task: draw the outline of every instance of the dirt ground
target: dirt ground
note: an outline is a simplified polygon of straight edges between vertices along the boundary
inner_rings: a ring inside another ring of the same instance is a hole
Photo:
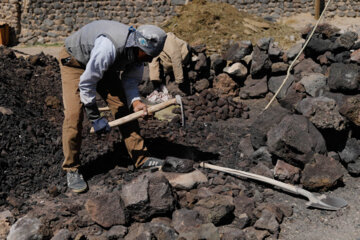
[[[335,212],[329,211],[324,211],[313,209],[308,209],[305,204],[307,200],[299,197],[275,190],[274,191],[274,197],[271,201],[277,201],[277,203],[287,203],[293,206],[294,214],[290,217],[285,219],[281,226],[281,231],[279,239],[286,240],[327,240],[331,239],[344,240],[360,240],[360,200],[359,196],[360,186],[360,179],[351,177],[348,175],[344,175],[344,186],[333,191],[325,193],[328,195],[342,197],[349,203],[347,207]],[[332,19],[325,18],[324,22],[334,25],[345,31],[351,30],[357,32],[360,36],[360,25],[357,25],[359,18],[344,18],[336,17]],[[18,52],[16,54],[25,56],[37,54],[41,52],[51,55],[56,56],[59,51],[60,47],[33,46],[33,47],[17,46],[12,48]],[[301,14],[294,16],[280,19],[279,21],[289,25],[298,30],[300,30],[308,24],[313,24],[317,21],[309,14]]]

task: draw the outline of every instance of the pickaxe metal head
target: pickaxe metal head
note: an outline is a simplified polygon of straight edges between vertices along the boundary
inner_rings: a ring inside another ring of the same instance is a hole
[[[176,99],[176,103],[180,105],[181,110],[181,114],[182,126],[185,127],[185,121],[184,110],[182,100],[180,95],[176,95],[175,97]]]

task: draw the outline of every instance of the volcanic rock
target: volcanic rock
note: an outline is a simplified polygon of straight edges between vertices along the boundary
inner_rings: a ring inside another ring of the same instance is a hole
[[[134,209],[140,209],[145,207],[143,205],[149,202],[148,189],[149,181],[147,176],[145,175],[141,175],[122,187],[121,194],[121,198],[123,199],[125,208]]]
[[[251,140],[251,142],[254,148],[257,149],[261,147],[266,145],[267,137],[266,135],[272,126],[280,122],[282,118],[286,115],[290,113],[289,111],[282,107],[278,105],[274,105],[269,108],[261,113],[253,123],[250,128]]]
[[[256,164],[260,163],[264,164],[269,167],[272,166],[272,159],[271,155],[266,147],[260,147],[260,148],[253,152],[250,156],[251,161]]]
[[[212,223],[215,225],[221,225],[224,221],[226,222],[230,218],[233,216],[233,212],[235,208],[234,201],[233,203],[233,198],[229,196],[218,195],[214,195],[200,200],[195,204],[194,210],[198,212],[203,220],[207,223]]]
[[[267,134],[267,143],[270,152],[289,163],[302,166],[311,161],[315,153],[326,153],[326,146],[325,141],[322,135],[308,119],[303,116],[297,115],[290,115],[283,118],[280,123],[271,128]]]
[[[351,61],[356,63],[359,64],[360,62],[360,49],[357,50],[353,52],[352,52],[350,57]]]
[[[300,169],[289,164],[281,160],[277,160],[277,162],[274,169],[274,177],[279,180],[283,182],[287,182],[293,184],[298,182],[300,178]]]
[[[302,100],[298,105],[296,109],[306,117],[319,129],[333,129],[337,131],[343,131],[346,127],[346,119],[340,114],[337,106],[335,100],[325,97],[309,98],[309,97]]]
[[[270,41],[271,43],[273,40],[273,38],[269,37],[264,37],[266,38],[262,38],[257,41],[256,45],[262,50],[267,51],[269,48]]]
[[[118,225],[110,228],[106,235],[108,239],[122,239],[127,234],[128,230],[125,226]]]
[[[317,29],[314,31],[319,35],[323,35],[324,37],[329,39],[335,37],[333,36],[337,36],[340,31],[340,30],[338,27],[325,23],[321,24],[319,24]],[[303,33],[306,35],[310,33],[312,30],[312,26],[307,26],[309,27],[305,28]]]
[[[286,94],[286,96],[281,99],[278,100],[279,104],[283,107],[287,109],[292,112],[295,112],[296,107],[301,100],[307,97],[307,96],[303,87],[300,83],[298,83],[294,82],[289,88]]]
[[[360,67],[356,64],[335,63],[331,65],[328,80],[328,84],[331,90],[337,92],[347,93],[351,93],[356,91],[360,89]]]
[[[252,173],[263,176],[270,178],[273,178],[273,174],[271,170],[264,164],[262,163],[258,163],[256,166],[251,168],[250,171]]]
[[[194,70],[198,71],[202,71],[207,69],[208,67],[207,58],[205,54],[206,53],[200,53],[197,55],[198,59],[194,67]]]
[[[235,207],[234,214],[237,218],[241,218],[242,214],[246,213],[245,214],[249,217],[249,223],[255,222],[255,216],[253,210],[254,212],[255,206],[255,202],[253,198],[250,198],[244,195],[240,195],[235,198],[234,197],[234,201]]]
[[[281,54],[282,54],[282,50],[279,48],[278,43],[279,42],[275,42],[271,41],[269,45],[268,53],[270,58],[273,59],[278,60]]]
[[[160,173],[156,173],[152,175],[150,174],[144,174],[139,176],[123,186],[121,192],[121,197],[123,200],[126,213],[134,219],[141,222],[151,219],[154,215],[158,216],[165,215],[173,211],[176,202],[174,194],[172,189],[167,179]]]
[[[346,145],[345,147],[339,154],[340,157],[343,162],[348,163],[355,162],[358,158],[360,155],[360,148],[358,140],[354,138],[349,138],[346,143]]]
[[[256,221],[254,226],[256,229],[263,230],[268,230],[269,232],[273,234],[278,232],[279,230],[279,224],[276,218],[275,214],[266,209],[264,209],[261,213],[260,218]]]
[[[224,72],[229,74],[229,75],[234,77],[237,78],[241,79],[246,77],[248,72],[247,67],[240,63],[241,62],[236,62],[230,66],[223,69]]]
[[[265,239],[270,236],[270,233],[268,231],[264,230],[258,230],[251,226],[244,229],[243,230],[245,234],[246,238],[244,239]]]
[[[248,226],[249,226],[250,220],[249,216],[245,213],[243,213],[237,216],[236,217],[233,222],[233,226],[234,225],[239,229],[243,229]]]
[[[134,223],[129,229],[129,233],[125,236],[125,240],[149,239],[156,239],[160,240],[177,239],[178,235],[174,229],[161,223]]]
[[[356,41],[352,48],[353,50],[357,50],[360,49],[360,41]]]
[[[274,76],[270,78],[268,82],[268,86],[269,90],[273,93],[277,92],[279,87],[280,87],[284,80],[286,76]],[[287,80],[285,84],[282,87],[280,91],[277,96],[278,99],[280,99],[284,98],[287,94],[288,90],[291,86],[295,79],[293,76],[294,75],[290,75]]]
[[[251,137],[249,133],[248,135],[247,135],[241,139],[238,147],[239,151],[246,157],[247,157],[251,156],[254,151],[253,147],[251,143]]]
[[[325,87],[327,78],[322,74],[318,73],[314,73],[307,76],[304,76],[300,81],[300,83],[304,86],[306,91],[309,95],[314,97],[319,95],[319,91]]]
[[[220,54],[212,54],[211,56],[210,54],[211,68],[215,71],[215,75],[217,75],[221,73],[225,67],[226,66],[226,62]]]
[[[349,120],[353,123],[358,126],[360,126],[360,107],[359,109],[360,103],[360,95],[354,95],[356,96],[351,96],[347,97],[343,103],[343,104],[340,105],[339,112]]]
[[[203,222],[200,218],[200,216],[198,212],[193,210],[185,209],[187,208],[183,208],[173,212],[172,217],[172,225],[178,233],[189,231],[189,229],[196,228],[197,228],[204,223]]]
[[[192,81],[196,81],[198,76],[198,72],[191,70],[188,72],[188,79]]]
[[[295,58],[301,50],[303,46],[303,44],[301,43],[299,43],[293,46],[288,50],[287,50],[285,54],[286,54],[288,60],[291,60]]]
[[[220,240],[220,235],[218,229],[211,223],[207,223],[203,224],[198,227],[192,229],[188,231],[180,233],[179,238],[180,239],[199,239],[216,240]]]
[[[236,227],[232,227],[222,226],[218,228],[220,233],[221,237],[222,240],[236,240],[245,239],[245,235],[244,232]]]
[[[328,51],[323,54],[318,56],[317,59],[319,61],[320,65],[328,65],[332,62],[329,60],[334,60],[334,56],[332,52]]]
[[[316,58],[317,56],[322,54],[326,52],[327,51],[331,51],[333,46],[333,42],[331,40],[327,39],[323,39],[318,35],[314,34],[304,51],[306,56],[313,57],[311,58]]]
[[[71,234],[69,230],[67,229],[62,229],[58,231],[51,239],[52,240],[71,240]]]
[[[30,239],[42,239],[43,237],[41,230],[42,226],[43,227],[41,222],[39,219],[30,217],[31,216],[24,216],[16,221],[14,225],[11,226],[10,231],[6,239],[9,240],[18,240],[25,239],[23,240]]]
[[[285,215],[282,209],[284,207],[282,206],[277,204],[269,203],[260,203],[255,210],[254,213],[257,216],[255,217],[261,218],[261,215],[263,215],[263,211],[265,210],[269,212],[273,215],[274,215],[278,223],[281,223]]]
[[[350,51],[343,51],[339,53],[334,56],[335,62],[347,64],[350,63],[351,58],[351,54]]]
[[[125,225],[128,219],[125,215],[124,210],[124,205],[122,201],[118,192],[112,192],[114,193],[100,195],[93,199],[89,199],[86,203],[85,206],[91,217],[93,221],[94,221],[101,226],[105,228],[109,228],[115,225]]]
[[[253,79],[250,74],[244,83],[245,86],[241,88],[240,89],[240,95],[242,99],[253,98],[259,98],[265,96],[268,91],[267,81],[267,77],[265,75],[263,78],[259,79]]]
[[[347,165],[347,169],[350,174],[354,176],[359,176],[360,174],[360,161],[359,157],[356,161],[352,162]]]
[[[250,74],[254,77],[260,76],[261,77],[267,74],[267,72],[271,69],[271,65],[272,63],[267,53],[263,51],[261,51],[258,47],[254,47],[254,50],[252,54],[252,61],[250,69]]]
[[[227,51],[224,55],[224,59],[230,61],[234,62],[238,62],[247,55],[251,54],[253,47],[252,48],[252,43],[249,41],[241,41],[241,42],[231,45]]]
[[[7,211],[0,212],[0,239],[6,239],[6,237],[8,234],[10,230],[10,224],[8,220],[8,218],[12,217],[13,216],[11,212],[9,210],[5,210]]]
[[[322,73],[322,69],[320,65],[316,63],[310,58],[307,58],[303,60],[294,67],[294,76],[296,77],[297,81],[304,77],[314,73]]]
[[[287,63],[281,62],[276,62],[272,64],[271,69],[273,74],[279,74],[283,75],[287,70],[289,66]]]
[[[354,138],[349,138],[346,143],[345,147],[339,154],[341,161],[344,162],[347,169],[349,173],[356,176],[360,175],[360,157],[359,159],[360,153],[360,149],[358,140]]]
[[[171,186],[177,189],[182,189],[189,190],[202,183],[206,183],[208,180],[206,176],[202,172],[198,170],[195,170],[189,173],[177,173],[165,172],[163,173],[164,175],[168,180]]]
[[[346,50],[350,50],[355,43],[356,40],[358,40],[358,34],[355,32],[346,32],[336,39],[334,44],[333,45],[332,50],[336,52],[338,52]]]
[[[167,156],[164,163],[162,167],[162,171],[167,172],[187,173],[194,170],[193,165],[194,165],[194,161],[189,159],[178,158],[171,156]]]
[[[196,197],[199,199],[206,198],[210,196],[214,195],[214,192],[210,190],[211,189],[204,187],[200,187],[202,188],[197,189],[197,192]]]
[[[219,96],[236,96],[238,91],[236,82],[229,76],[225,73],[221,73],[223,74],[219,74],[214,80],[213,85],[214,90],[218,93]]]
[[[301,182],[306,189],[313,190],[326,190],[338,184],[342,179],[344,173],[344,169],[340,163],[333,158],[318,154],[314,154],[314,160],[312,163],[306,164],[304,169],[302,172]]]
[[[201,79],[195,82],[194,87],[197,92],[200,92],[204,90],[209,88],[210,84],[209,80],[204,78],[205,79]]]

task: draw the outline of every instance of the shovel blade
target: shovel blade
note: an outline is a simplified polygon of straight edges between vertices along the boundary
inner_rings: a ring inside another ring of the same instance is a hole
[[[318,197],[317,196],[317,201],[310,201],[307,203],[308,207],[310,207],[327,210],[331,210],[335,211],[346,206],[347,206],[347,202],[344,199],[336,197],[333,197],[322,195]]]

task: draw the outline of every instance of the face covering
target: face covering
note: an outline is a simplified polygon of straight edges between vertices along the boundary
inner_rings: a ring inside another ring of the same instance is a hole
[[[135,32],[131,31],[130,33],[129,31],[129,35],[126,42],[124,51],[125,55],[129,61],[133,62],[136,61],[136,52],[137,52],[135,48],[136,48],[135,41]]]

